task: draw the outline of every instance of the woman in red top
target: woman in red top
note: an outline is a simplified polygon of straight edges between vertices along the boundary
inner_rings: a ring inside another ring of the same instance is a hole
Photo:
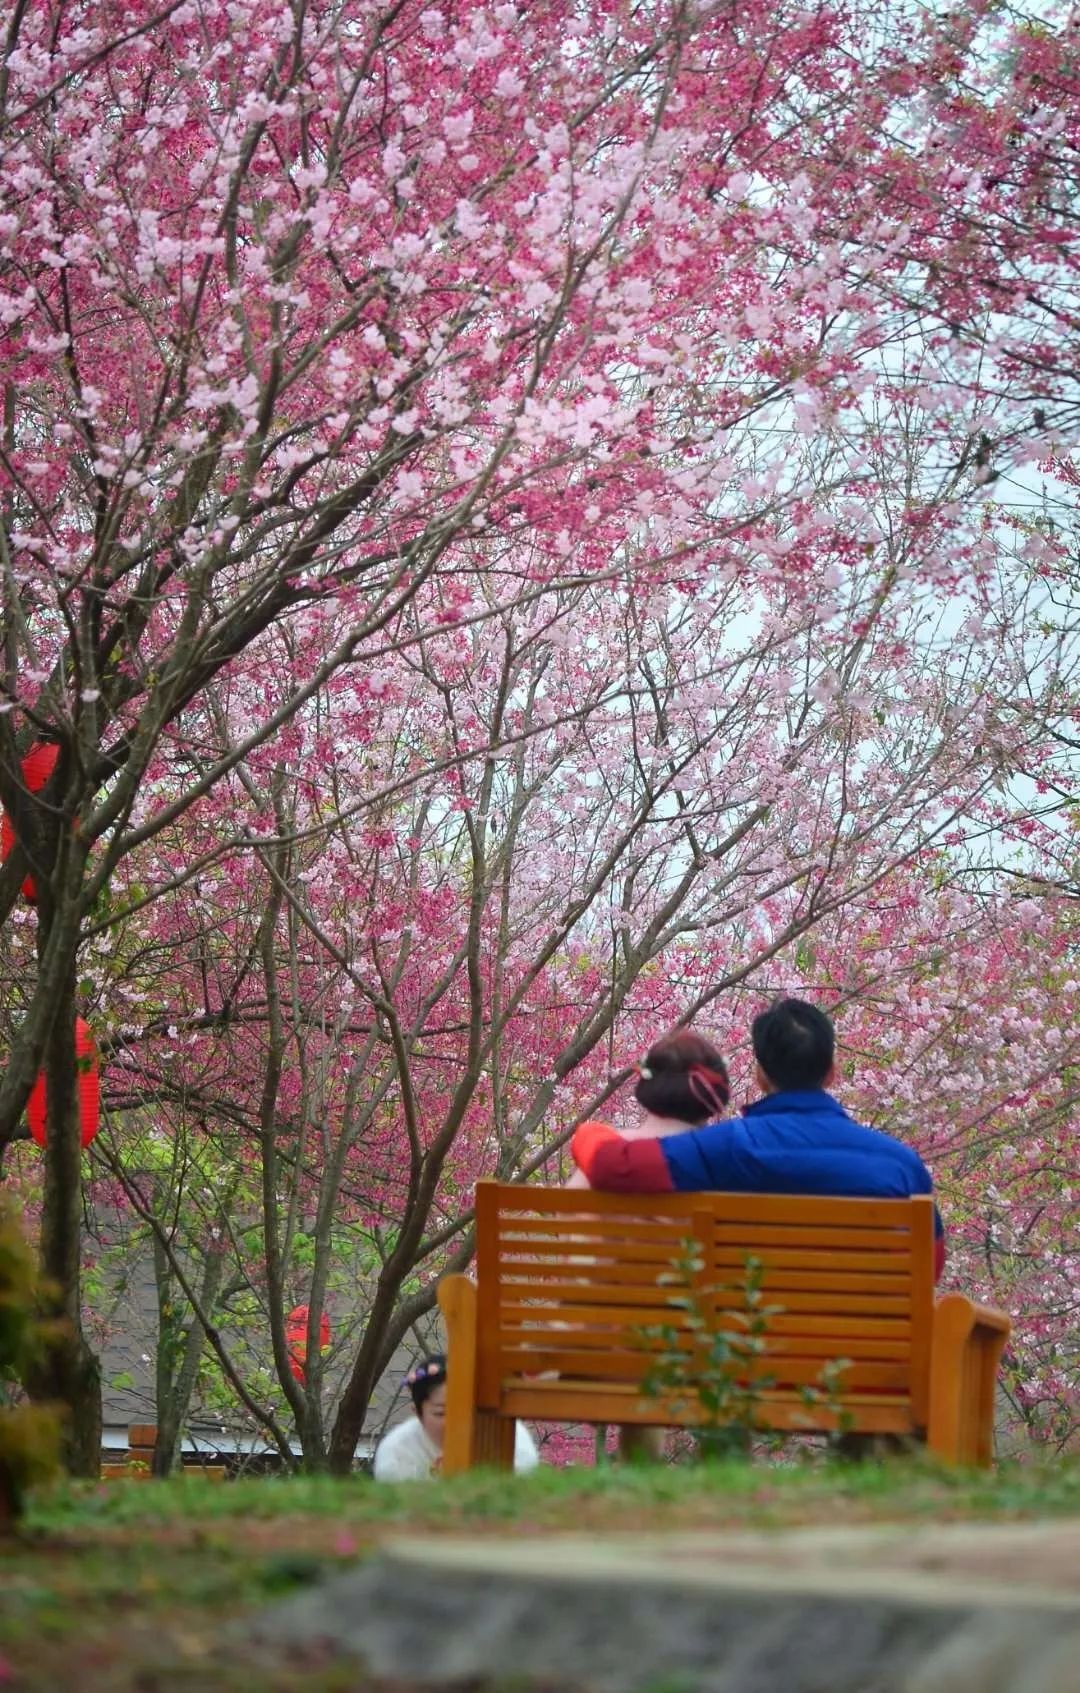
[[[663,1037],[651,1046],[639,1068],[633,1097],[644,1110],[639,1122],[615,1130],[626,1141],[662,1139],[722,1118],[730,1097],[730,1083],[725,1062],[712,1042],[690,1030],[681,1029]],[[565,1185],[572,1188],[588,1188],[592,1184],[583,1170],[578,1169]]]

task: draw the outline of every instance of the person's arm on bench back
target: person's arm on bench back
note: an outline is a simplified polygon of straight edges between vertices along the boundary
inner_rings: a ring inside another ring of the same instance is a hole
[[[659,1139],[624,1140],[610,1125],[587,1121],[576,1130],[571,1143],[572,1155],[593,1189],[624,1192],[704,1191],[746,1187],[730,1166],[731,1125],[727,1121]]]
[[[571,1141],[571,1153],[592,1189],[629,1192],[671,1192],[674,1186],[659,1139],[626,1140],[609,1124],[591,1121],[580,1124]]]
[[[679,1191],[751,1191],[745,1168],[735,1166],[737,1151],[731,1124],[727,1121],[664,1139],[626,1140],[610,1125],[589,1120],[577,1129],[570,1144],[573,1158],[593,1189],[602,1191],[656,1193]],[[939,1280],[945,1264],[945,1240],[940,1216],[935,1206],[934,1279]],[[926,1172],[926,1191],[932,1192],[932,1184]]]

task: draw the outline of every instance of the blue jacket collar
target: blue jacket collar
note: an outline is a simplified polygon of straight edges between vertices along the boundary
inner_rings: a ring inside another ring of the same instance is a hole
[[[844,1108],[836,1098],[824,1089],[781,1091],[765,1096],[745,1106],[743,1110],[743,1116],[764,1115],[774,1115],[778,1113],[811,1113],[818,1115],[829,1113],[844,1117],[848,1115]]]

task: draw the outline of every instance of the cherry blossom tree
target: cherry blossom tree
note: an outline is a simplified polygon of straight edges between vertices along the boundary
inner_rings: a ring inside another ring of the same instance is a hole
[[[975,801],[974,751],[999,772],[1039,751],[1056,659],[1022,660],[1034,682],[1026,721],[984,671],[963,724],[931,715],[932,671],[916,675],[910,752],[874,748],[874,688],[897,685],[866,642],[894,616],[901,651],[930,609],[910,585],[981,595],[993,576],[992,478],[1066,445],[1076,422],[1066,294],[1074,47],[1065,16],[1021,23],[978,5],[964,25],[900,7],[691,4],[573,6],[188,0],[160,7],[23,0],[9,18],[0,73],[3,671],[0,687],[0,796],[18,840],[0,874],[0,907],[23,972],[0,1097],[0,1148],[12,1138],[39,1067],[49,1076],[41,1257],[68,1323],[34,1385],[72,1408],[71,1462],[97,1465],[94,1362],[79,1332],[80,1198],[73,1019],[124,908],[193,880],[192,858],[137,887],[135,860],[154,844],[217,828],[201,850],[209,867],[258,862],[269,900],[249,967],[268,972],[283,923],[301,923],[346,976],[359,965],[293,885],[294,742],[328,778],[333,757],[352,756],[362,837],[335,829],[337,859],[376,852],[380,784],[418,804],[431,753],[462,790],[413,820],[439,862],[470,865],[473,975],[494,905],[491,799],[549,703],[538,681],[527,725],[516,690],[461,722],[452,712],[469,639],[514,645],[533,618],[562,617],[563,651],[587,632],[600,666],[609,626],[628,655],[590,759],[578,749],[550,862],[589,903],[555,915],[508,994],[572,942],[595,950],[598,901],[629,983],[608,995],[616,1011],[688,919],[666,903],[717,876],[737,904],[742,847],[770,889],[798,888],[793,935],[921,844],[909,828],[919,796],[940,799],[936,828]],[[801,671],[711,649],[687,608],[724,602],[757,626],[759,655],[799,633]],[[398,740],[409,767],[371,780],[365,752],[412,664],[430,693]],[[630,862],[618,897],[600,845],[580,846],[574,828],[599,793]],[[276,990],[266,979],[263,1150],[270,1164],[281,1062]],[[717,731],[744,688],[785,715],[785,735]],[[341,1461],[386,1342],[374,1340],[356,1366],[334,1452]],[[20,779],[22,758],[42,741],[60,749],[54,776],[35,794]],[[33,971],[26,972],[20,889],[29,868],[37,887]],[[566,1048],[566,1074],[611,1023],[591,1010]],[[486,1045],[475,980],[462,997],[474,1066]],[[736,766],[733,797],[718,796],[709,756],[721,743]],[[251,805],[239,841],[213,797],[221,789]],[[702,663],[694,674],[665,646],[693,627]],[[431,1199],[443,1165],[421,1146],[417,1194]],[[388,963],[386,936],[363,963],[369,1000]],[[1054,540],[1035,536],[1027,564],[1056,569]],[[877,870],[858,856],[873,832]],[[329,690],[334,712],[310,739]]]
[[[864,595],[880,575],[851,566],[844,591],[800,623],[781,584],[751,619],[743,590],[722,581],[708,594],[654,589],[647,611],[632,585],[581,586],[472,624],[439,625],[436,604],[405,611],[379,681],[379,714],[359,727],[352,681],[337,680],[274,741],[244,758],[212,807],[194,808],[125,863],[111,892],[125,916],[103,915],[102,1000],[113,1018],[111,1106],[155,1125],[154,1143],[183,1147],[191,1243],[208,1265],[207,1234],[224,1229],[232,1271],[267,1339],[249,1353],[228,1338],[192,1277],[181,1288],[245,1406],[285,1453],[292,1420],[309,1464],[350,1462],[373,1386],[409,1329],[431,1309],[437,1273],[471,1253],[469,1197],[478,1174],[520,1178],[544,1169],[579,1117],[600,1107],[659,1026],[704,1014],[743,1067],[747,1024],[758,1003],[787,982],[839,1008],[846,1044],[869,1055],[856,1102],[938,1162],[939,1131],[966,1170],[986,1165],[976,1124],[1001,1109],[1001,1077],[984,1075],[963,1112],[933,1089],[978,1009],[970,975],[999,951],[995,900],[977,902],[953,928],[941,878],[976,856],[987,828],[1026,847],[1031,805],[999,794],[1007,762],[1049,770],[1045,722],[1068,683],[1060,628],[1017,646],[1031,584],[1002,544],[997,599],[986,581],[973,596],[962,641],[932,591],[880,602],[868,623]],[[201,739],[221,761],[247,699],[209,689]],[[125,1189],[180,1273],[171,1212],[136,1173]],[[883,1047],[873,1028],[902,1029],[910,977],[927,997],[918,1056]],[[1022,1059],[1027,1090],[1037,1088],[1056,1011],[1051,976]],[[299,1303],[309,1307],[309,1366],[299,1383],[290,1368],[286,1316]],[[1037,985],[1030,946],[1000,968],[1005,1006]],[[1022,712],[994,690],[1023,655],[1030,667]],[[324,1370],[316,1337],[327,1299],[334,1305],[335,1356]],[[964,1218],[983,1217],[976,1172],[962,1189]],[[220,1217],[224,1171],[245,1200]],[[285,650],[266,690],[290,686]],[[1038,850],[1047,863],[1057,837],[1041,824]],[[979,705],[955,709],[961,682]]]

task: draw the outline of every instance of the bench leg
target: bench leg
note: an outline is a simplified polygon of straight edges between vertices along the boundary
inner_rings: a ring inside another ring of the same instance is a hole
[[[928,1451],[947,1463],[987,1467],[993,1462],[993,1422],[995,1385],[999,1362],[1011,1325],[1002,1312],[978,1306],[960,1294],[945,1295],[935,1307],[931,1359],[930,1405],[927,1438]]]
[[[663,1461],[665,1454],[665,1429],[647,1425],[624,1424],[619,1426],[618,1452],[621,1461],[635,1463],[655,1463]]]
[[[475,1283],[466,1275],[449,1275],[438,1286],[438,1301],[447,1329],[447,1394],[446,1427],[441,1473],[448,1476],[481,1465],[509,1469],[513,1468],[516,1422],[476,1405],[477,1291]]]
[[[829,1449],[836,1457],[846,1462],[859,1463],[866,1461],[876,1461],[909,1454],[917,1449],[916,1443],[908,1436],[889,1434],[865,1434],[848,1432],[834,1437]]]
[[[515,1446],[516,1421],[494,1412],[477,1410],[474,1414],[472,1434],[473,1464],[503,1469],[513,1469]]]

